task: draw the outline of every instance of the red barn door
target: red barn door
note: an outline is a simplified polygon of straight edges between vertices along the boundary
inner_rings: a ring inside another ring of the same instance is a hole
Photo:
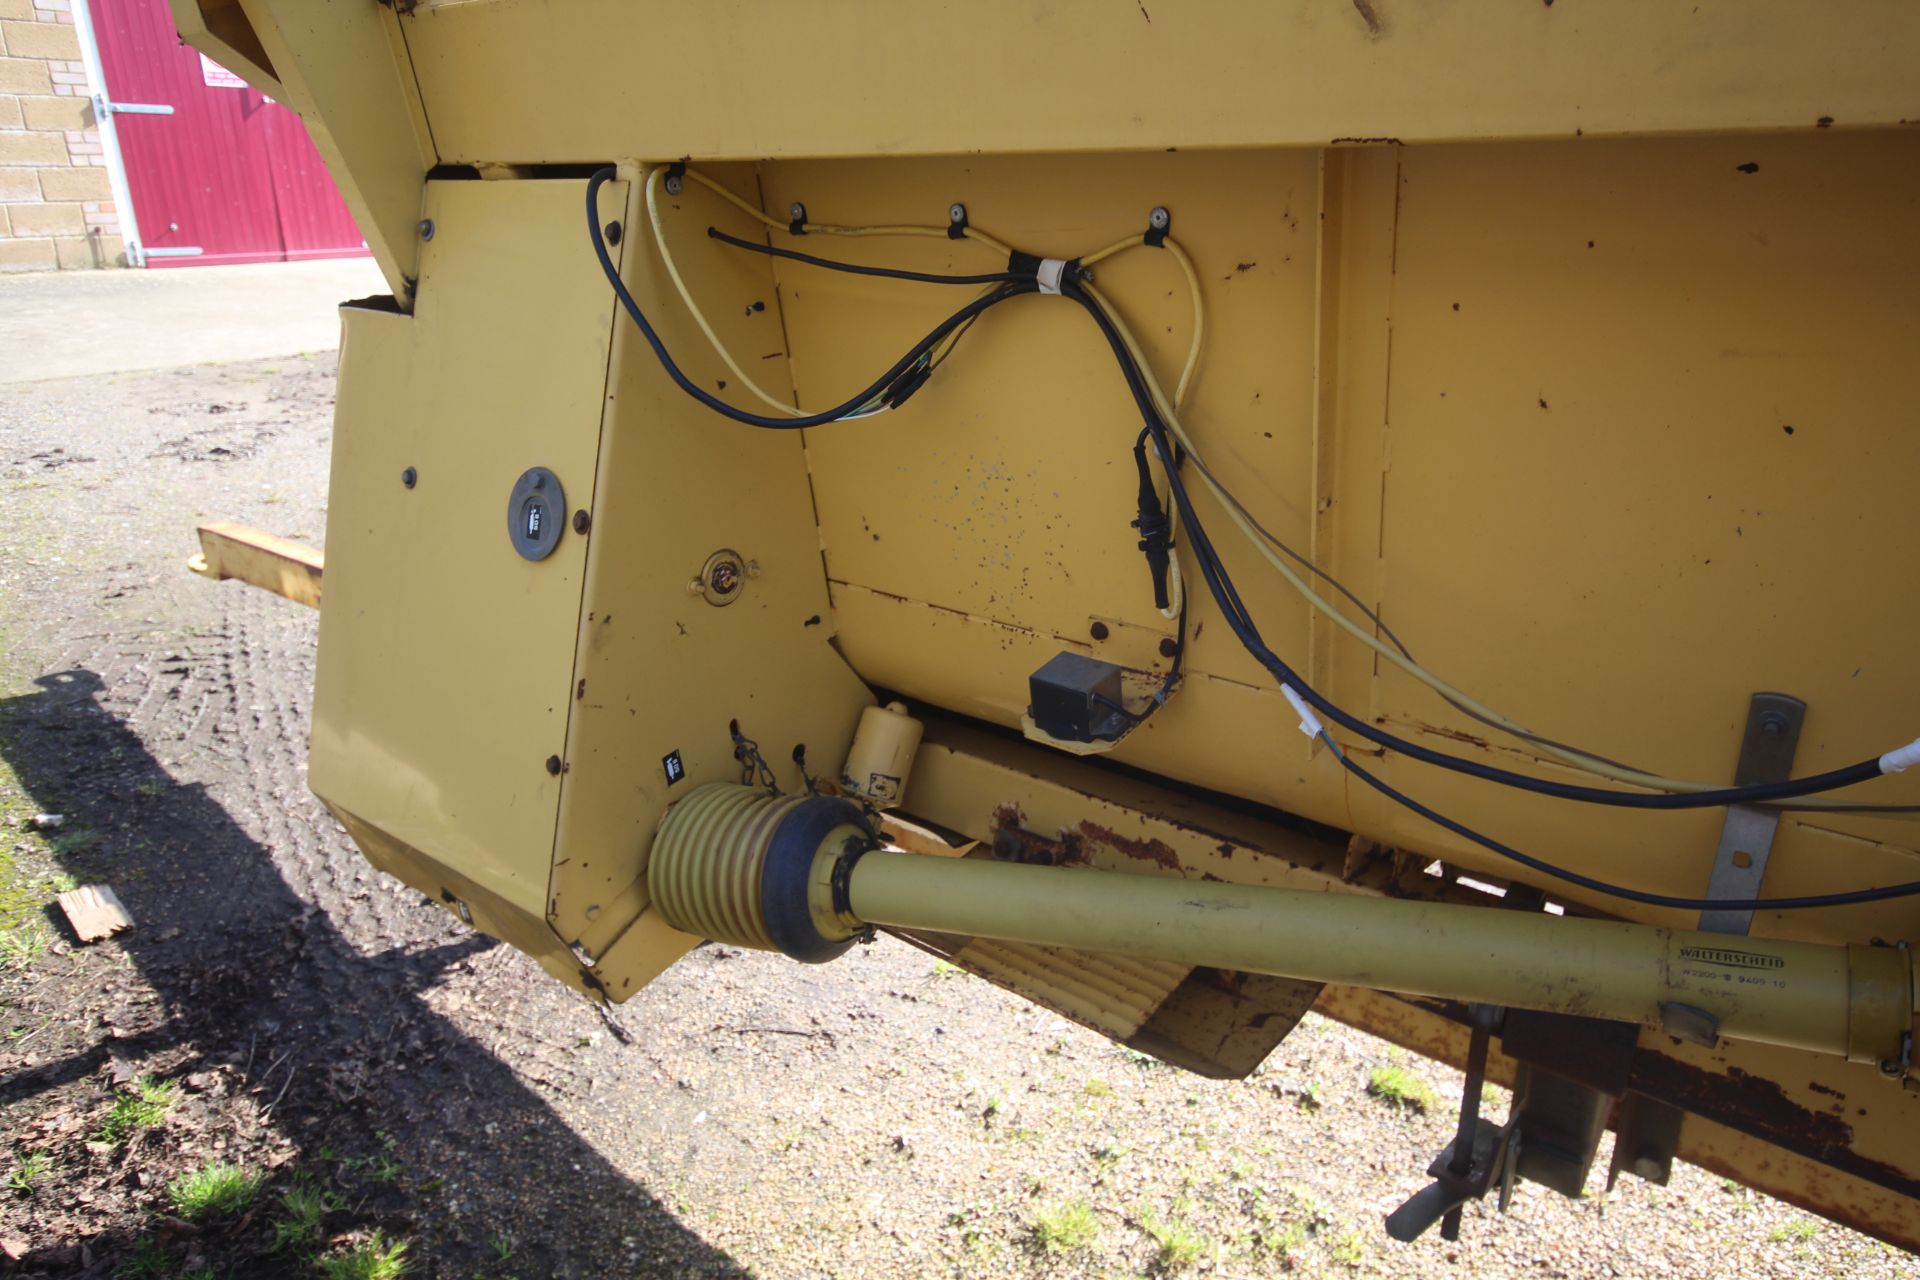
[[[172,107],[172,114],[116,113],[114,121],[142,247],[154,266],[256,262],[365,255],[366,246],[298,117],[180,41],[165,0],[93,0],[89,7],[106,83],[97,87],[111,102]]]

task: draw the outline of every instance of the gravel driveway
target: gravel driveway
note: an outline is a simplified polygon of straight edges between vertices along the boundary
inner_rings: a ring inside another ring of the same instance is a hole
[[[183,567],[199,519],[231,517],[316,543],[323,534],[332,355],[10,385],[0,406],[0,928],[0,1178],[0,1242],[24,1275],[303,1276],[371,1241],[406,1242],[410,1276],[1271,1276],[1887,1276],[1920,1274],[1906,1255],[1685,1166],[1665,1190],[1631,1179],[1575,1202],[1527,1187],[1508,1218],[1470,1207],[1461,1243],[1391,1244],[1379,1225],[1451,1134],[1459,1076],[1312,1015],[1249,1081],[1205,1082],[1119,1048],[889,939],[822,969],[709,945],[606,1019],[507,949],[469,932],[363,862],[303,784],[315,616],[263,594],[192,578]],[[62,878],[115,885],[139,926],[108,944],[73,948],[41,908]],[[168,1186],[211,1160],[260,1176],[248,1206],[195,1218]],[[1432,1107],[1398,1106],[1367,1091],[1374,1069],[1398,1065],[1437,1092]],[[154,1123],[102,1140],[143,1081],[165,1102]],[[312,1234],[283,1240],[302,1187],[324,1197]],[[59,831],[21,831],[18,820],[41,810],[67,815]]]

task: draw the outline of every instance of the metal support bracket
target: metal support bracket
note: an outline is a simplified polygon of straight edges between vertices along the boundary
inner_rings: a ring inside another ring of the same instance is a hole
[[[1787,694],[1763,692],[1753,694],[1734,781],[1736,787],[1789,780],[1807,704]],[[1708,898],[1753,898],[1759,895],[1779,818],[1779,810],[1737,804],[1728,808],[1709,881]],[[1701,912],[1700,930],[1732,934],[1749,933],[1753,912],[1715,909]]]

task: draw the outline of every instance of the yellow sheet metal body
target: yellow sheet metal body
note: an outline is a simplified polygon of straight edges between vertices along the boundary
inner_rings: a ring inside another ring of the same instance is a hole
[[[586,989],[624,998],[692,944],[648,912],[642,871],[653,826],[680,786],[740,777],[731,727],[754,740],[784,786],[837,768],[871,688],[1017,733],[1029,673],[1063,647],[1154,670],[1173,625],[1153,608],[1132,520],[1134,410],[1087,317],[1059,299],[1025,298],[990,313],[900,412],[805,433],[753,432],[680,396],[608,294],[585,237],[586,167],[622,163],[597,218],[621,224],[620,270],[696,384],[747,404],[665,280],[638,198],[644,168],[687,155],[778,219],[798,200],[816,221],[940,223],[959,200],[975,224],[1033,254],[1075,255],[1141,229],[1159,205],[1200,267],[1210,332],[1185,419],[1214,467],[1261,520],[1376,606],[1425,664],[1542,732],[1681,777],[1730,778],[1750,693],[1774,688],[1808,701],[1800,773],[1878,753],[1920,733],[1906,513],[1920,456],[1910,372],[1920,317],[1920,138],[1910,126],[1920,10],[1888,1],[1835,15],[1800,3],[1499,7],[1324,3],[1153,5],[799,6],[173,0],[183,31],[307,118],[399,302],[347,309],[311,781],[373,858]],[[1192,576],[1186,684],[1114,759],[1493,877],[1510,867],[1350,785],[1294,718]],[[663,209],[681,269],[726,342],[768,389],[818,408],[862,385],[965,295],[765,260],[709,241],[707,226],[758,237],[758,225],[694,186]],[[1368,762],[1429,803],[1531,851],[1646,890],[1703,893],[1721,816],[1570,808],[1386,758]],[[1200,507],[1269,643],[1340,703],[1405,735],[1488,762],[1571,779],[1468,720],[1309,611],[1200,497]],[[1725,1122],[1814,1161],[1855,1155],[1846,1177],[1914,1203],[1920,1117],[1871,1070],[1727,1050],[1713,1061],[1774,1083],[1803,1133]],[[981,734],[925,749],[903,811],[983,841],[1010,810],[1054,834],[1070,759]],[[1802,894],[1920,878],[1910,822],[1806,813],[1781,823],[1765,890]],[[1191,333],[1184,282],[1167,254],[1136,248],[1096,270],[1170,386]],[[502,520],[515,476],[548,465],[586,521],[539,564],[515,556]],[[1844,943],[1914,935],[1910,905],[1756,916],[1757,935]],[[1001,265],[968,242],[816,239],[799,246],[857,262],[976,272]],[[1714,1139],[1723,1164],[1831,1213],[1810,1163],[1760,1169],[1767,1148]],[[1253,845],[1203,864],[1223,880],[1340,875]],[[687,589],[713,556],[734,551],[754,574],[725,608]],[[1675,927],[1694,921],[1548,885],[1566,903]],[[1856,1222],[1912,1246],[1913,1216],[1859,1198]],[[1202,875],[1188,854],[1126,869]],[[1882,781],[1873,799],[1920,802],[1912,782]]]

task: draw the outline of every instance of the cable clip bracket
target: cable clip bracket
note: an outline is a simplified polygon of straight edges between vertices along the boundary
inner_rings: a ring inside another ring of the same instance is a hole
[[[947,230],[948,239],[959,240],[966,238],[968,227],[968,219],[966,205],[956,202],[949,207],[949,224]]]
[[[1166,238],[1170,231],[1171,221],[1170,212],[1165,206],[1157,206],[1150,211],[1148,228],[1143,235],[1143,244],[1153,247],[1163,247]]]

